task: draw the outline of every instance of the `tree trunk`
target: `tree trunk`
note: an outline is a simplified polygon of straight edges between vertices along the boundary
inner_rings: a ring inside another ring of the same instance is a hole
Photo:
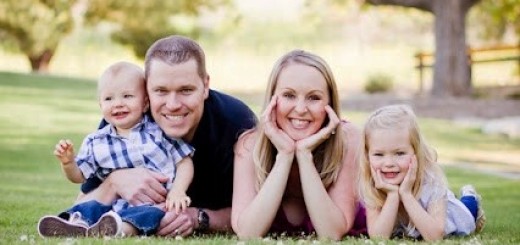
[[[433,12],[435,16],[435,60],[433,78],[433,85],[431,93],[435,96],[467,96],[472,93],[470,65],[467,53],[465,29],[465,20],[466,14],[469,9],[464,3],[464,1],[444,0],[435,0]]]
[[[37,55],[28,55],[28,58],[30,62],[31,66],[32,72],[43,73],[48,73],[49,71],[49,64],[54,54],[54,51],[50,50],[46,50],[42,53]]]

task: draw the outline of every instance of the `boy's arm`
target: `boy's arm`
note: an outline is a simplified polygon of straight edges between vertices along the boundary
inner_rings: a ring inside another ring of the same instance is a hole
[[[85,179],[82,173],[74,160],[74,151],[72,142],[69,140],[64,140],[62,139],[56,144],[54,154],[57,157],[61,164],[62,170],[66,176],[71,182],[76,183],[84,183]]]
[[[176,213],[185,210],[189,206],[191,202],[190,198],[186,194],[186,192],[193,179],[194,171],[192,159],[189,157],[184,157],[180,162],[176,164],[176,172],[175,177],[172,184],[172,187],[168,194],[167,199],[167,210],[171,211],[171,210],[175,209]]]
[[[76,183],[82,183],[86,180],[85,179],[82,173],[76,163],[74,161],[67,164],[62,163],[61,168],[62,166],[62,171],[64,172],[66,176],[71,182]]]

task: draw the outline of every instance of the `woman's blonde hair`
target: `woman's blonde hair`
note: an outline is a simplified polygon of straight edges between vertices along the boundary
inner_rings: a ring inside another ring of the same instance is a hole
[[[386,193],[376,188],[372,174],[368,156],[369,146],[367,141],[371,132],[375,129],[398,129],[407,128],[409,133],[410,142],[414,150],[417,161],[417,174],[412,189],[413,195],[417,198],[420,192],[424,180],[435,180],[435,185],[439,185],[446,186],[446,180],[443,171],[436,162],[437,155],[435,150],[427,145],[423,136],[421,135],[416,116],[410,106],[402,104],[385,106],[374,111],[368,118],[364,126],[361,141],[360,148],[362,152],[359,159],[360,163],[359,186],[359,191],[363,201],[367,207],[378,209],[382,208],[386,197]]]
[[[315,68],[323,75],[327,84],[330,101],[329,104],[336,114],[341,118],[340,113],[341,112],[338,92],[335,80],[331,71],[328,65],[321,57],[302,50],[294,50],[281,57],[275,64],[269,78],[268,85],[266,90],[263,110],[265,110],[271,100],[277,85],[277,81],[280,74],[284,68],[292,64],[300,64]],[[316,167],[320,175],[322,182],[327,189],[336,179],[341,166],[344,152],[344,137],[342,131],[332,135],[313,151],[313,159]],[[276,149],[265,134],[263,122],[259,122],[257,132],[259,136],[255,145],[253,155],[257,177],[256,189],[259,189],[267,177],[273,166],[277,152]],[[327,119],[322,127],[329,121]]]

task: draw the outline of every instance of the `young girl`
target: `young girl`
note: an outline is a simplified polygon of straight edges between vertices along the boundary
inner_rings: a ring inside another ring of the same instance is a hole
[[[415,114],[408,105],[391,105],[380,108],[370,115],[364,127],[361,147],[363,151],[360,168],[360,192],[366,207],[368,233],[370,237],[388,238],[393,237],[403,237],[422,238],[428,241],[437,240],[449,235],[466,235],[482,229],[485,219],[480,204],[480,198],[473,187],[469,185],[463,187],[461,193],[462,197],[459,201],[447,187],[445,175],[440,167],[436,162],[436,152],[427,145],[420,133]]]

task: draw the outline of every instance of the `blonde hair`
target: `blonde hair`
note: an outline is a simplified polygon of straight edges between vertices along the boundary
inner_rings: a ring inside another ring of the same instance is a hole
[[[302,50],[294,50],[281,57],[275,64],[269,78],[265,96],[264,105],[263,109],[265,110],[273,95],[277,85],[277,81],[280,74],[284,68],[292,64],[300,64],[315,68],[323,75],[327,84],[331,107],[340,119],[340,111],[341,112],[337,86],[331,70],[328,65],[321,57]],[[320,175],[322,182],[326,188],[336,181],[342,162],[344,151],[344,138],[343,133],[339,132],[332,135],[313,151],[313,159],[316,167]],[[257,176],[256,188],[259,189],[264,182],[272,168],[277,153],[276,149],[265,134],[263,122],[259,122],[257,129],[258,137],[254,148],[253,155]]]
[[[144,71],[137,65],[129,62],[121,61],[113,64],[108,67],[102,74],[98,80],[98,96],[100,91],[105,83],[112,81],[114,78],[123,76],[123,78],[128,78],[127,81],[136,81],[141,84],[144,91],[146,89],[144,88],[145,84]],[[146,90],[145,93],[146,96]]]
[[[374,182],[368,157],[369,146],[367,140],[373,129],[388,129],[407,128],[409,133],[410,141],[417,159],[417,174],[412,189],[413,194],[417,199],[425,180],[434,181],[436,185],[446,186],[446,178],[440,166],[436,163],[437,157],[436,151],[432,148],[428,146],[420,131],[416,116],[411,107],[402,103],[397,105],[391,105],[382,107],[373,112],[368,118],[364,126],[360,145],[362,152],[360,155],[359,193],[366,206],[371,208],[380,209],[383,205],[386,198],[386,193],[376,188]]]

